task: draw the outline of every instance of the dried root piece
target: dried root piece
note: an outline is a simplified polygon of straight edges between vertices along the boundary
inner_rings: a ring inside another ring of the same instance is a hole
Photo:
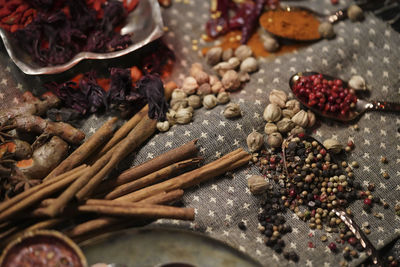
[[[16,166],[21,173],[27,177],[31,179],[41,179],[47,175],[52,170],[64,159],[68,151],[68,144],[57,136],[53,136],[50,141],[46,143],[34,151],[32,157],[28,159],[19,161],[16,164]]]
[[[39,116],[31,115],[25,115],[14,118],[13,123],[16,127],[17,130],[25,132],[30,132],[38,134],[46,133],[52,135],[58,136],[70,143],[74,144],[78,144],[85,138],[85,134],[81,131],[75,128],[69,124],[61,122],[53,122],[45,120]]]
[[[29,158],[32,154],[32,150],[30,144],[26,142],[21,140],[16,139],[11,141],[10,141],[0,145],[0,151],[1,151],[6,155],[16,159],[24,159]]]

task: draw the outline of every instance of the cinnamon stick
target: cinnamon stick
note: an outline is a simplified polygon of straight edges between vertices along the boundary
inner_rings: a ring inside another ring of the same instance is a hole
[[[125,184],[119,186],[115,188],[103,198],[107,199],[114,199],[121,196],[137,190],[150,185],[158,182],[175,174],[176,174],[182,170],[197,164],[201,161],[201,158],[194,158],[175,163],[171,165],[149,174],[141,178]]]
[[[36,191],[30,195],[24,198],[20,201],[11,206],[0,213],[0,222],[4,221],[10,218],[16,214],[32,206],[51,195],[57,192],[63,188],[67,186],[88,170],[86,169],[82,169],[78,171],[71,174],[67,176],[63,179],[59,180],[56,178],[58,181],[50,184],[42,189]]]
[[[109,179],[101,183],[98,189],[96,189],[96,192],[103,192],[110,189],[135,180],[156,171],[168,166],[174,163],[188,159],[196,155],[198,150],[196,146],[197,139],[189,142],[183,145],[160,155],[155,158],[145,162],[137,166],[135,166],[119,175],[116,179]]]
[[[116,165],[151,136],[153,135],[156,130],[156,126],[157,120],[149,118],[147,114],[146,114],[135,127],[129,133],[126,137],[122,140],[112,149],[107,152],[104,157],[111,153],[110,158],[106,163],[104,167],[99,170],[95,176],[91,178],[85,183],[84,187],[77,192],[75,196],[78,200],[82,200],[90,195],[93,191],[110,172],[114,169]],[[168,86],[168,83],[165,87],[165,97],[168,99],[172,93],[174,87]]]
[[[241,149],[238,149],[217,160],[199,168],[163,182],[139,190],[118,198],[115,200],[126,200],[135,202],[161,192],[166,190],[166,192],[177,189],[185,189],[232,170],[245,164],[251,159],[251,155]]]
[[[78,211],[82,212],[86,212],[95,213],[103,215],[123,217],[130,217],[152,219],[166,218],[169,219],[194,220],[194,208],[181,208],[162,205],[146,204],[135,204],[131,202],[132,206],[128,206],[128,205],[120,207],[120,206],[94,205],[82,205],[78,207]]]
[[[80,146],[69,156],[63,161],[49,174],[45,177],[43,181],[49,180],[60,174],[65,172],[84,162],[85,159],[89,156],[112,135],[114,126],[118,119],[115,116],[105,123],[85,142]]]
[[[120,224],[127,219],[116,218],[112,217],[102,217],[97,219],[91,220],[77,225],[67,232],[67,235],[74,238],[85,235],[92,232],[98,231],[105,228],[115,224]],[[175,190],[167,193],[163,192],[154,196],[150,198],[144,199],[137,203],[160,204],[164,204],[179,200],[183,195],[183,190]]]
[[[44,182],[27,190],[0,204],[0,212],[4,211],[5,209],[9,208],[14,205],[26,198],[31,196],[37,192],[39,192],[45,188],[62,180],[67,178],[75,173],[75,176],[82,173],[82,170],[86,168],[86,165],[81,165],[61,175],[60,175],[49,181]]]

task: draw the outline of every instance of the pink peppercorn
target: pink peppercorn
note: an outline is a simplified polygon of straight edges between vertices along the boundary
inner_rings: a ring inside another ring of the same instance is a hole
[[[363,204],[370,205],[372,204],[372,200],[368,198],[365,198],[363,202],[365,203]]]
[[[328,246],[328,247],[332,252],[336,251],[337,247],[335,243],[333,242],[331,242]]]

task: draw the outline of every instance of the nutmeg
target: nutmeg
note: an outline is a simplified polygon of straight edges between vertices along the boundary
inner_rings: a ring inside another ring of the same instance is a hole
[[[323,143],[324,147],[332,152],[336,154],[340,153],[343,148],[343,146],[338,140],[334,139],[326,139]]]
[[[246,140],[247,142],[248,147],[251,153],[261,149],[264,144],[263,137],[263,135],[255,131],[253,131],[253,132],[249,134]]]
[[[230,100],[230,94],[227,92],[220,92],[219,94],[218,92],[217,99],[219,104],[225,104],[229,102]]]
[[[249,57],[242,61],[242,63],[240,65],[240,70],[241,72],[250,73],[258,70],[258,64],[257,60],[253,57]]]
[[[266,124],[264,128],[264,132],[268,135],[275,132],[278,132],[278,126],[277,128],[276,124],[270,122],[266,123]]]
[[[268,188],[269,187],[269,183],[267,181],[263,176],[257,175],[252,175],[248,180],[248,185],[250,192],[254,195],[261,194],[265,192]]]
[[[189,95],[193,94],[197,91],[196,90],[198,87],[197,81],[193,77],[189,76],[184,79],[182,87],[182,91]]]
[[[188,100],[188,105],[193,108],[198,108],[202,106],[202,101],[200,96],[196,95],[192,95],[187,98]]]
[[[286,108],[292,110],[294,113],[295,114],[300,111],[300,102],[294,99],[290,100],[288,100],[285,105]]]
[[[282,135],[278,132],[274,132],[274,133],[269,134],[267,138],[267,143],[270,147],[275,148],[280,147],[283,141]]]
[[[229,103],[225,108],[224,113],[223,113],[226,118],[233,118],[241,116],[241,112],[240,105],[235,103]]]
[[[267,106],[264,111],[263,116],[264,120],[265,120],[268,122],[274,122],[278,121],[281,117],[282,113],[281,109],[276,104],[272,104],[272,103],[268,105]]]
[[[238,89],[239,89],[241,83],[240,82],[239,77],[237,72],[233,70],[229,70],[223,75],[222,79],[222,83],[224,87],[227,91],[234,91]]]
[[[213,66],[221,61],[222,52],[222,48],[220,47],[214,47],[207,51],[205,58],[206,56],[206,61],[208,64]]]
[[[183,90],[179,89],[176,89],[172,92],[171,99],[176,99],[176,100],[180,99],[184,99],[188,96],[187,95]]]
[[[204,83],[202,84],[201,84],[197,90],[197,95],[203,96],[211,93],[211,88],[209,84],[208,83]]]
[[[308,115],[306,111],[302,110],[299,111],[299,112],[295,114],[292,118],[292,120],[295,124],[304,128],[308,126],[309,121],[308,120]]]
[[[212,94],[210,94],[205,96],[204,95],[203,102],[203,106],[207,109],[211,109],[215,107],[218,103],[218,101],[216,97]]]
[[[286,133],[292,130],[295,126],[294,122],[290,119],[288,118],[284,118],[279,121],[278,121],[276,125],[277,125],[278,131],[282,133]]]
[[[161,132],[165,132],[169,130],[170,126],[168,121],[164,121],[162,122],[157,122],[156,126],[159,131]]]
[[[249,57],[253,55],[251,48],[249,46],[245,45],[241,45],[235,50],[234,55],[242,61]]]
[[[279,106],[280,108],[284,108],[286,104],[287,99],[287,95],[284,91],[273,89],[270,94],[269,97],[270,102],[275,104]]]

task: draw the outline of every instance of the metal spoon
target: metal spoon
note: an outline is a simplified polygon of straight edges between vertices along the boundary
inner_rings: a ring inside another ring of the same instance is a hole
[[[367,255],[370,256],[374,264],[378,266],[384,266],[383,260],[381,258],[378,252],[372,244],[364,233],[360,228],[346,212],[340,209],[333,208],[332,210],[346,225],[358,240],[359,240]],[[292,135],[283,141],[282,146],[283,159],[284,163],[284,167],[286,174],[289,174],[287,168],[286,153],[286,149],[288,145],[293,138],[298,137],[297,135]],[[320,142],[312,137],[308,136],[305,136],[301,139],[311,142],[315,141],[323,148],[328,151]],[[337,163],[336,159],[331,155],[331,160],[333,163]],[[339,166],[341,165],[337,164]]]
[[[351,121],[362,115],[365,111],[376,111],[391,112],[400,113],[400,103],[389,102],[385,101],[368,101],[363,99],[357,98],[357,102],[355,108],[351,110],[344,116],[339,113],[325,112],[309,106],[305,101],[295,95],[296,98],[305,106],[309,108],[314,112],[324,117],[340,121],[346,122]],[[299,72],[290,77],[289,82],[290,87],[293,92],[293,87],[297,81],[303,76],[317,75],[321,73],[315,72]],[[334,80],[338,78],[323,74],[323,78],[330,80]],[[348,88],[347,82],[343,81],[343,85]]]

